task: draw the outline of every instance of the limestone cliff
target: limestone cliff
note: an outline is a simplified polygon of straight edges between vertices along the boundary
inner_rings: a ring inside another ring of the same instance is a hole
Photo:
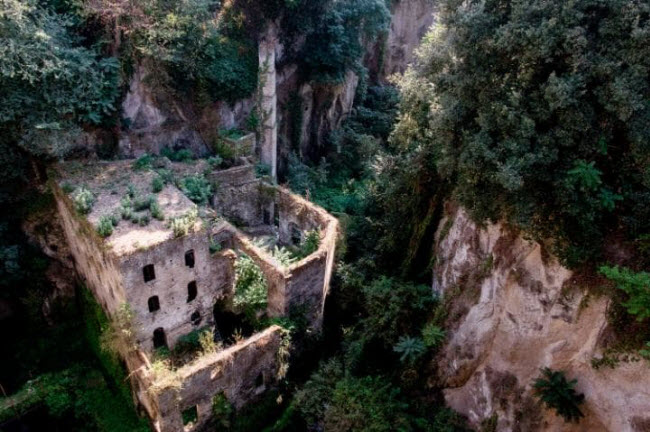
[[[576,283],[571,271],[563,267],[537,244],[501,224],[489,224],[483,227],[476,226],[462,208],[447,211],[436,235],[436,261],[433,278],[433,290],[454,298],[449,309],[448,323],[450,327],[448,340],[438,359],[439,379],[443,382],[445,399],[450,406],[468,417],[472,425],[478,428],[483,420],[498,414],[498,431],[650,431],[650,364],[643,361],[622,363],[615,368],[592,369],[591,359],[601,354],[599,343],[606,328],[608,301],[605,297],[585,299],[587,287]],[[584,419],[578,424],[568,424],[538,403],[531,393],[531,384],[539,376],[542,366],[565,371],[568,378],[578,380],[577,390],[585,394]]]

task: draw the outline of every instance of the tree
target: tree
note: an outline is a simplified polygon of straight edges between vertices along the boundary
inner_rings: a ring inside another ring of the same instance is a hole
[[[563,371],[555,371],[548,368],[543,368],[541,376],[534,382],[533,387],[536,394],[547,407],[552,408],[556,410],[557,415],[561,416],[568,422],[578,422],[585,415],[579,410],[579,405],[584,402],[584,395],[576,393],[574,389],[577,380],[567,381]]]
[[[628,300],[622,304],[627,310],[629,314],[635,316],[638,321],[642,321],[650,317],[650,273],[642,272],[637,273],[625,268],[602,266],[600,272],[615,283],[617,288],[625,292],[628,296]]]
[[[530,232],[537,240],[548,240],[548,245],[570,265],[597,256],[609,227],[621,225],[632,238],[650,231],[650,180],[647,169],[650,158],[650,130],[645,126],[650,118],[650,79],[650,22],[644,18],[650,9],[646,2],[579,0],[569,4],[558,0],[523,2],[507,0],[469,1],[446,0],[441,3],[438,23],[425,38],[414,65],[399,82],[403,98],[399,122],[391,138],[398,155],[385,160],[384,170],[393,182],[386,184],[387,202],[394,203],[409,184],[414,192],[407,210],[421,221],[426,218],[428,205],[440,199],[435,193],[447,184],[453,191],[453,196],[469,209],[476,220],[506,220]],[[397,220],[410,220],[397,209],[391,212]],[[411,167],[401,175],[390,167]],[[400,232],[422,233],[423,226]]]

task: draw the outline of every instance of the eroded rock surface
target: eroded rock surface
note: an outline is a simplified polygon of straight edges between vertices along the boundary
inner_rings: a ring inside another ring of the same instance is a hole
[[[437,233],[437,262],[434,270],[433,289],[439,293],[455,296],[448,319],[450,324],[449,339],[438,360],[440,377],[446,388],[444,392],[446,400],[451,407],[466,415],[475,427],[497,413],[499,431],[646,431],[650,414],[650,365],[646,362],[622,363],[614,369],[606,368],[592,369],[591,359],[602,354],[598,342],[607,325],[606,311],[609,301],[604,297],[583,301],[587,289],[571,284],[572,273],[543,251],[539,244],[529,241],[500,224],[490,224],[479,228],[462,208],[448,213],[441,223]],[[584,419],[578,424],[567,424],[559,417],[539,404],[531,392],[532,382],[539,376],[542,366],[565,371],[568,378],[578,380],[577,390],[585,394]]]

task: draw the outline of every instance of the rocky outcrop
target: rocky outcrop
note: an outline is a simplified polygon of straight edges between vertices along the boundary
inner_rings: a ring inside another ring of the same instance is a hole
[[[484,420],[498,415],[497,431],[647,431],[650,424],[650,364],[643,362],[622,363],[615,368],[593,369],[591,359],[601,355],[599,341],[607,327],[607,298],[586,298],[588,286],[575,283],[572,272],[561,266],[555,258],[546,254],[542,247],[501,224],[476,225],[462,209],[448,211],[436,234],[436,262],[433,279],[433,290],[452,299],[448,317],[449,338],[437,361],[447,403],[453,408],[466,415],[474,426],[479,427]],[[578,424],[568,424],[540,404],[531,392],[531,384],[539,376],[542,366],[565,371],[568,378],[577,379],[577,390],[585,394],[584,419]]]
[[[253,109],[254,103],[253,97],[230,104],[220,101],[200,107],[168,93],[164,86],[152,84],[155,76],[150,65],[140,64],[131,78],[128,92],[121,106],[122,128],[119,138],[119,156],[124,157],[138,157],[146,153],[158,154],[165,146],[174,150],[183,149],[191,149],[196,156],[205,156],[209,151],[209,146],[220,128],[231,128],[243,123]]]

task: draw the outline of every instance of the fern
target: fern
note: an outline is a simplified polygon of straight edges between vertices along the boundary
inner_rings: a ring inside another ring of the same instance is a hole
[[[563,417],[566,422],[578,422],[584,415],[578,406],[584,402],[584,395],[576,393],[574,388],[578,380],[567,381],[563,371],[555,371],[545,367],[542,371],[542,376],[535,381],[533,387],[536,394],[547,407],[554,409],[558,415]]]

